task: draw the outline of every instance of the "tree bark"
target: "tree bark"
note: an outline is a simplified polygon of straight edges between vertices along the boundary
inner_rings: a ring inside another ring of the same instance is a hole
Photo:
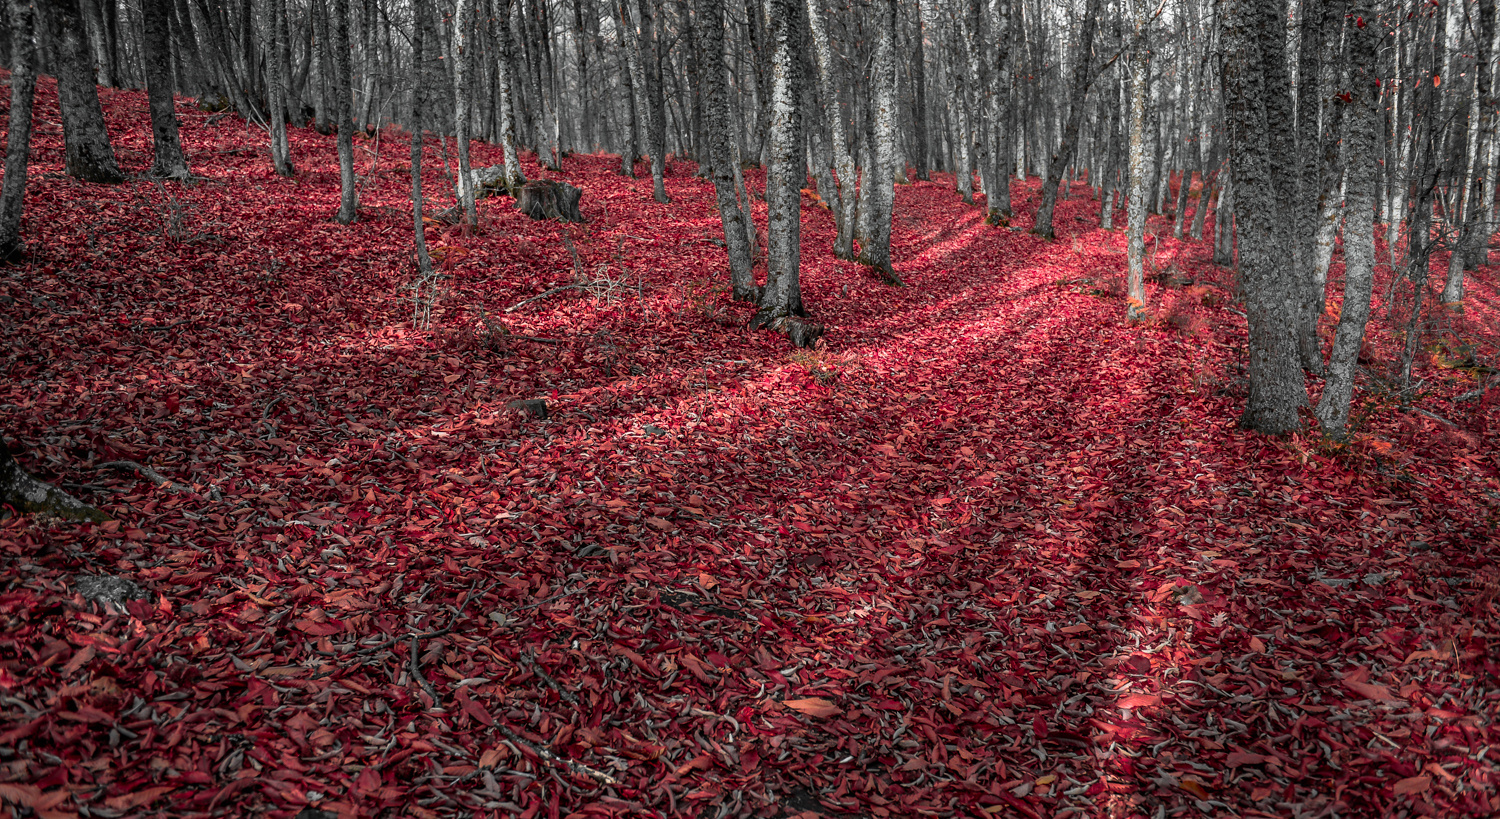
[[[174,85],[172,80],[169,20],[171,13],[168,0],[142,0],[143,28],[143,55],[153,133],[154,161],[147,175],[153,178],[186,181],[191,177],[181,143],[174,104]]]
[[[1031,232],[1049,240],[1055,238],[1053,215],[1059,187],[1063,174],[1073,157],[1084,112],[1088,90],[1091,80],[1093,42],[1102,0],[1089,0],[1079,36],[1079,50],[1073,68],[1068,116],[1058,151],[1051,157],[1042,191],[1042,200],[1037,213],[1035,224]]]
[[[656,202],[663,203],[671,202],[664,188],[666,137],[664,92],[661,67],[662,53],[648,0],[637,0],[640,19],[637,34],[646,82],[644,93],[648,105],[647,139],[652,162],[653,195]]]
[[[496,56],[498,80],[498,99],[495,104],[499,107],[500,127],[500,139],[506,178],[506,185],[513,195],[527,181],[518,157],[515,108],[516,88],[511,70],[513,42],[511,30],[511,0],[499,0],[499,11],[493,18],[498,51]]]
[[[896,148],[895,118],[897,105],[895,59],[896,0],[881,0],[876,7],[879,19],[871,71],[874,99],[874,127],[872,161],[864,180],[869,192],[867,199],[869,214],[867,241],[861,241],[858,261],[879,270],[887,283],[901,283],[894,271],[891,258],[891,237],[894,195],[894,179]]]
[[[1488,175],[1480,160],[1480,135],[1491,131],[1495,113],[1495,101],[1491,96],[1492,73],[1491,50],[1495,29],[1495,0],[1477,0],[1479,29],[1476,33],[1476,69],[1473,81],[1466,145],[1467,167],[1461,185],[1461,199],[1457,214],[1459,236],[1450,257],[1446,280],[1441,298],[1444,305],[1461,310],[1464,290],[1464,262],[1473,252],[1473,247],[1489,237],[1481,235],[1479,214],[1488,210],[1475,193],[1486,190],[1482,184]]]
[[[728,110],[723,53],[724,25],[724,0],[696,0],[702,58],[701,67],[703,86],[702,93],[712,176],[727,248],[732,296],[737,301],[755,302],[759,296],[753,273],[753,252],[747,234],[754,226],[747,225],[738,203],[735,187],[733,162],[729,145]]]
[[[453,28],[455,39],[453,51],[455,83],[455,117],[454,121],[459,170],[456,188],[460,206],[467,224],[473,227],[478,227],[477,210],[471,174],[469,121],[470,115],[472,48],[471,28],[472,22],[473,0],[458,0]]]
[[[819,90],[823,106],[824,122],[830,137],[837,180],[837,200],[828,203],[835,214],[836,232],[833,251],[835,258],[850,260],[855,258],[853,246],[857,200],[855,163],[848,143],[848,135],[838,96],[839,84],[823,10],[818,0],[807,0],[806,5],[819,75]]]
[[[989,0],[991,35],[996,44],[997,52],[996,59],[995,86],[990,97],[991,106],[990,119],[993,129],[991,139],[995,153],[995,190],[986,190],[987,215],[986,224],[994,226],[1007,226],[1012,216],[1010,189],[1011,166],[1013,162],[1011,118],[1013,111],[1013,79],[1010,65],[1011,51],[1011,0]]]
[[[269,36],[264,56],[270,123],[270,150],[274,169],[279,176],[289,177],[295,174],[291,161],[286,119],[287,111],[287,96],[285,78],[282,73],[281,53],[284,46],[281,19],[285,13],[285,0],[264,0],[263,22]]]
[[[65,520],[85,522],[102,522],[110,519],[107,514],[30,475],[16,461],[4,444],[0,442],[0,505],[9,505],[22,514],[49,514]]]
[[[1337,439],[1345,438],[1357,359],[1361,349],[1370,309],[1375,255],[1375,210],[1379,171],[1375,161],[1377,139],[1381,129],[1376,58],[1380,25],[1349,25],[1351,102],[1346,117],[1346,140],[1354,165],[1348,169],[1344,237],[1345,273],[1344,298],[1324,385],[1315,413],[1324,434]],[[1368,0],[1355,0],[1350,16],[1373,23],[1377,20]]]
[[[428,24],[422,2],[413,5],[414,16],[412,38],[412,98],[409,124],[415,260],[418,268],[419,282],[429,280],[433,274],[432,261],[425,241],[424,210],[424,198],[422,184],[422,162],[425,144],[425,99],[428,92],[426,64],[426,45]]]
[[[3,185],[0,189],[0,262],[16,262],[25,256],[20,230],[23,216],[36,81],[36,58],[33,36],[35,24],[31,0],[9,0],[11,64],[11,99],[8,124],[6,162]]]
[[[1271,435],[1284,435],[1299,428],[1298,410],[1307,403],[1307,392],[1299,361],[1296,321],[1300,293],[1290,251],[1291,237],[1285,214],[1292,212],[1285,170],[1289,165],[1285,124],[1290,121],[1290,89],[1286,77],[1284,12],[1278,0],[1232,0],[1227,32],[1224,80],[1231,163],[1235,185],[1240,267],[1246,304],[1249,356],[1248,368],[1249,394],[1241,423],[1247,428]]]
[[[617,6],[619,25],[616,30],[626,69],[623,75],[623,89],[627,98],[628,130],[626,137],[626,150],[622,150],[622,173],[629,178],[635,178],[635,163],[639,156],[642,146],[641,134],[645,129],[641,122],[643,114],[649,119],[646,113],[645,94],[646,81],[635,42],[635,27],[631,23],[631,13],[629,9],[629,0],[618,0]]]
[[[801,58],[795,50],[801,42],[800,19],[801,0],[771,0],[772,52],[771,121],[766,199],[768,208],[768,279],[751,327],[786,331],[793,317],[804,315],[800,291],[800,191],[805,175],[801,154]]]
[[[1295,174],[1295,195],[1291,217],[1292,247],[1298,292],[1297,337],[1301,367],[1314,375],[1323,373],[1323,356],[1317,329],[1325,308],[1326,284],[1320,287],[1316,266],[1316,247],[1321,181],[1319,170],[1322,144],[1318,124],[1321,95],[1320,89],[1323,29],[1322,0],[1300,0],[1298,77],[1296,87],[1295,161],[1290,170]]]
[[[353,114],[351,53],[349,31],[349,0],[333,0],[334,34],[332,46],[336,77],[334,84],[335,103],[334,107],[337,121],[337,143],[340,169],[341,197],[337,221],[345,225],[352,224],[357,218],[357,184],[353,163],[353,133],[355,126]]]
[[[925,49],[925,30],[919,7],[916,11],[916,28],[915,53],[912,58],[914,163],[916,178],[923,181],[930,181],[929,164],[929,137],[927,123]]]
[[[61,110],[65,149],[65,167],[69,175],[86,182],[101,184],[119,184],[126,180],[116,161],[103,116],[85,38],[78,0],[41,0],[40,7],[47,22],[51,41],[55,47],[58,96]]]
[[[1129,54],[1130,82],[1127,213],[1127,322],[1143,321],[1146,314],[1144,286],[1144,233],[1147,215],[1146,190],[1147,165],[1145,140],[1147,89],[1149,61],[1144,0],[1136,0],[1132,3],[1135,28]]]

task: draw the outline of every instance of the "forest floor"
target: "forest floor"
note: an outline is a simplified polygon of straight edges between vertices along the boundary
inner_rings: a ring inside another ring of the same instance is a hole
[[[481,202],[482,234],[429,227],[446,278],[428,331],[413,330],[409,146],[396,134],[356,144],[363,200],[358,224],[335,225],[339,180],[333,139],[294,129],[295,179],[273,176],[263,131],[178,105],[196,184],[86,186],[64,176],[54,84],[42,81],[26,228],[31,261],[0,272],[0,426],[28,469],[108,511],[115,521],[84,527],[9,516],[0,521],[0,802],[21,816],[755,816],[842,817],[1479,816],[1500,813],[1497,389],[1468,400],[1498,361],[1500,275],[1486,267],[1471,279],[1468,314],[1434,319],[1416,361],[1417,397],[1403,402],[1394,376],[1411,289],[1382,274],[1350,443],[1336,446],[1310,433],[1276,441],[1239,429],[1246,325],[1206,242],[1174,242],[1166,217],[1152,218],[1152,323],[1123,323],[1124,234],[1098,229],[1097,204],[1082,185],[1058,208],[1058,241],[1028,236],[1037,185],[1016,182],[1019,230],[986,227],[944,176],[898,188],[892,252],[905,289],[831,257],[832,218],[809,198],[803,213],[803,294],[827,334],[816,351],[793,351],[781,335],[745,330],[750,308],[730,302],[711,187],[674,161],[663,206],[606,155],[567,157],[563,177],[584,188],[584,226],[529,221],[504,198]],[[102,92],[121,166],[138,174],[151,164],[144,94]],[[108,608],[77,594],[86,575],[123,576],[147,597]],[[438,208],[453,204],[435,140],[424,171]],[[169,486],[105,464],[124,460],[153,468]],[[546,400],[546,419],[507,406],[518,398]],[[475,146],[476,165],[501,161],[493,147]],[[556,286],[588,284],[507,310]]]

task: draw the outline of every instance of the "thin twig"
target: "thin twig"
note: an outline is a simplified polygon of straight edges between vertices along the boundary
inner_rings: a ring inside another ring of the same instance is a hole
[[[411,635],[410,642],[409,669],[412,676],[427,692],[431,698],[434,706],[438,706],[440,702],[438,694],[435,688],[420,672],[418,656],[420,646],[417,635]]]
[[[575,283],[554,288],[535,296],[526,299],[504,310],[505,313],[510,313],[529,303],[540,300],[557,293],[574,289],[584,289],[591,285],[579,283]]]
[[[607,785],[618,786],[620,781],[608,773],[602,772],[577,762],[561,757],[549,749],[541,746],[526,739],[502,723],[497,722],[496,727],[509,739],[530,749],[541,758],[567,767],[573,773],[587,776]]]
[[[573,692],[564,688],[537,663],[534,657],[528,654],[521,658],[526,665],[566,701],[575,706],[581,706],[579,699]]]
[[[123,460],[101,463],[98,468],[132,471],[149,482],[173,494],[186,494],[200,500],[205,499],[201,495],[185,486],[177,484],[149,467],[134,461]]]

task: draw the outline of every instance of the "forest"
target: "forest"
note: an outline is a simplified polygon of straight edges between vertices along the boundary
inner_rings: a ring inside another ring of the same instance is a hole
[[[1475,817],[1500,815],[1500,242],[1496,0],[0,0],[4,160],[0,215],[0,815],[20,817],[776,817]]]

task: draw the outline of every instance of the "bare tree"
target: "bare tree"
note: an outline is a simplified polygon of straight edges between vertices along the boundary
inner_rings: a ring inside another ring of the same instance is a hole
[[[1236,219],[1239,241],[1239,256],[1249,335],[1249,394],[1241,423],[1249,429],[1277,436],[1298,429],[1298,410],[1308,402],[1298,353],[1296,323],[1299,289],[1291,256],[1291,234],[1285,214],[1290,213],[1291,182],[1281,170],[1291,162],[1284,125],[1291,121],[1290,91],[1285,54],[1285,28],[1279,0],[1231,0],[1226,39],[1227,53],[1224,74],[1227,119],[1236,196]]]
[[[49,36],[56,49],[58,92],[64,135],[66,172],[83,181],[101,184],[118,184],[126,180],[117,164],[105,124],[97,91],[78,0],[41,0],[39,7],[47,24]]]
[[[1381,125],[1376,57],[1380,29],[1368,0],[1355,0],[1350,14],[1359,22],[1346,28],[1350,44],[1349,109],[1344,119],[1350,158],[1356,158],[1349,171],[1344,216],[1345,279],[1343,303],[1324,384],[1315,412],[1324,433],[1335,438],[1345,437],[1356,364],[1363,342],[1371,303],[1375,256],[1375,211],[1379,171],[1374,159]]]
[[[15,262],[24,258],[24,247],[20,232],[27,178],[33,107],[36,83],[35,49],[33,44],[34,18],[31,0],[9,0],[10,45],[11,55],[11,97],[7,131],[7,148],[3,187],[0,191],[0,261]]]
[[[868,187],[869,233],[861,243],[858,261],[877,269],[886,281],[900,284],[891,261],[891,242],[896,144],[895,122],[897,101],[896,92],[895,52],[896,0],[879,0],[875,49],[872,58],[874,137],[873,161],[865,176],[864,185]]]
[[[787,332],[796,346],[811,346],[817,335],[808,336],[795,318],[806,315],[801,299],[800,280],[801,187],[805,177],[805,167],[802,157],[801,109],[802,77],[800,53],[801,0],[771,0],[772,50],[771,131],[766,196],[768,208],[768,279],[751,326]]]
[[[736,195],[728,129],[728,103],[725,82],[726,69],[723,61],[724,19],[724,0],[696,0],[700,43],[703,50],[702,60],[704,113],[713,182],[727,249],[733,299],[740,301],[756,301],[759,295],[753,275],[753,257],[748,235],[754,228],[745,220]]]

